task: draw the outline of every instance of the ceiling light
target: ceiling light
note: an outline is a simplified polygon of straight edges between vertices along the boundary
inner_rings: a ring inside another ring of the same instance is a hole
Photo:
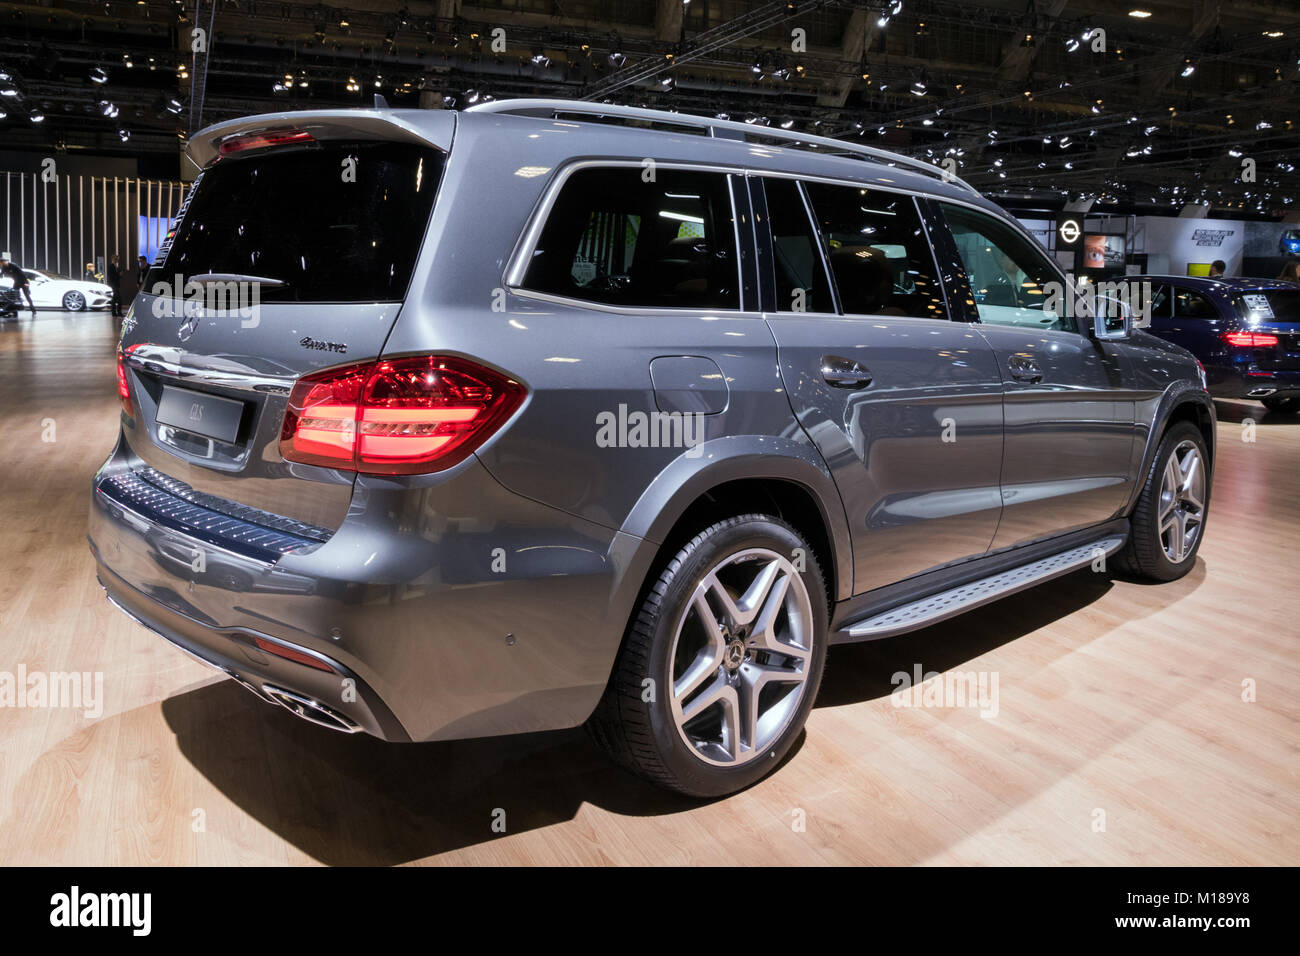
[[[1142,9],[1133,9],[1128,12],[1128,16],[1135,18],[1142,19],[1150,18],[1152,14],[1150,11]]]

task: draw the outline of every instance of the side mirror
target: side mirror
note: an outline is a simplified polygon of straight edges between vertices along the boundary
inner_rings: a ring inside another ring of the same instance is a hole
[[[1129,338],[1133,328],[1132,310],[1129,304],[1120,299],[1108,296],[1096,296],[1093,312],[1093,335],[1099,340],[1115,340]]]

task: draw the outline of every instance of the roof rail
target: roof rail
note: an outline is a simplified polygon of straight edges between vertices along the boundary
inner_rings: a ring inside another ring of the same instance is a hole
[[[828,137],[809,135],[788,130],[687,114],[610,104],[600,104],[574,100],[534,98],[516,98],[477,104],[467,108],[466,112],[497,113],[545,118],[576,117],[604,117],[701,130],[713,137],[755,141],[770,140],[780,144],[813,148],[828,154],[844,155],[876,163],[893,164],[957,185],[977,194],[978,190],[963,180],[947,173],[929,162],[877,148]]]

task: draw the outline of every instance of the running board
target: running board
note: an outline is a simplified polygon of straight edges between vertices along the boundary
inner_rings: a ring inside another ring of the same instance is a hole
[[[1101,554],[1108,556],[1119,550],[1127,540],[1125,535],[1111,535],[951,589],[863,618],[840,629],[839,636],[841,641],[860,641],[881,639],[916,630],[1090,565]]]

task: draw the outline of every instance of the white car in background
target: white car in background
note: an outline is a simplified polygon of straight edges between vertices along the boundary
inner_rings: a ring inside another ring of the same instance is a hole
[[[29,280],[29,289],[33,304],[38,309],[66,309],[72,311],[110,307],[112,299],[112,290],[105,284],[73,279],[43,270],[23,269]],[[0,279],[0,285],[7,288],[12,286],[12,280]]]

